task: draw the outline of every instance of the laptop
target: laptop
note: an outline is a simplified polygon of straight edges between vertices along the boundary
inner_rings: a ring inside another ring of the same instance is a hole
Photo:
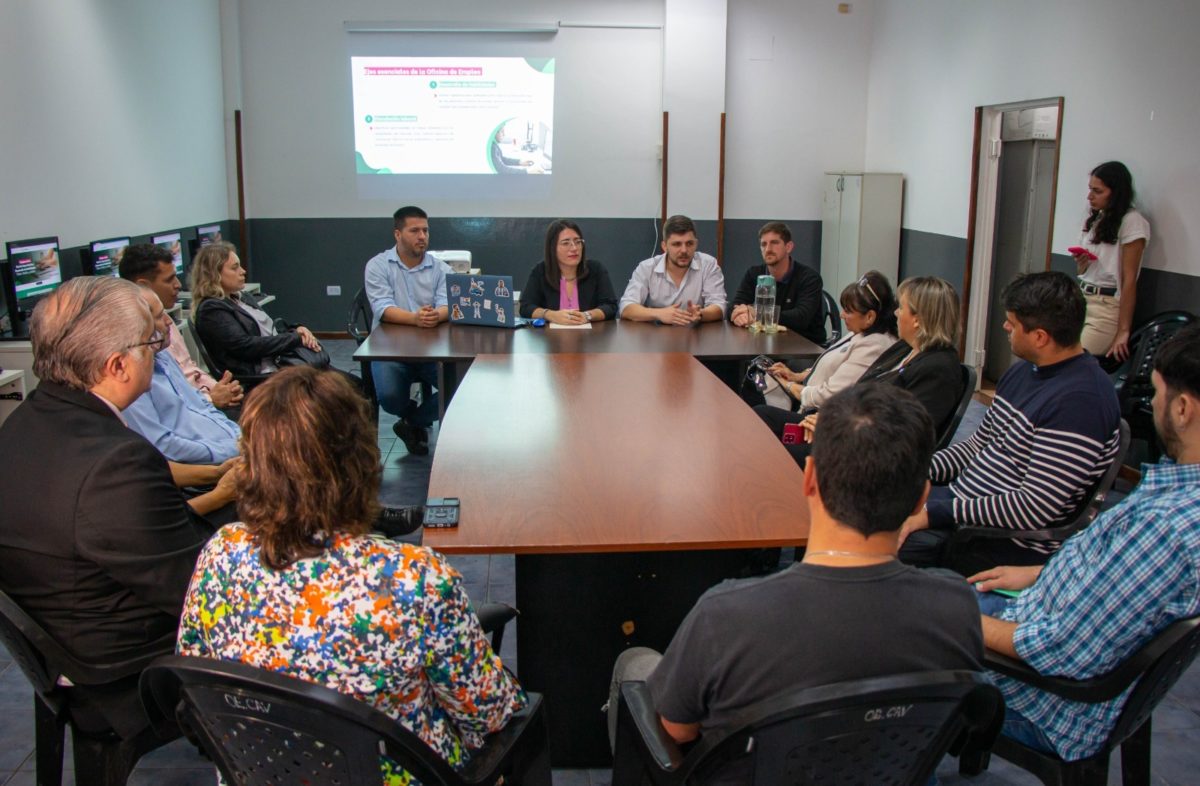
[[[529,321],[518,317],[511,276],[447,273],[446,280],[449,319],[452,324],[474,325],[513,329],[524,325]]]

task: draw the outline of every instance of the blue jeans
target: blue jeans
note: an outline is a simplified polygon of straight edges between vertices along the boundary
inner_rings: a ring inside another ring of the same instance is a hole
[[[976,597],[982,614],[993,617],[998,617],[1003,610],[1013,603],[1014,599],[997,593],[991,592],[980,593],[976,591]]]
[[[1002,730],[1002,734],[1019,743],[1035,750],[1048,753],[1055,753],[1053,746],[1048,738],[1039,727],[1019,713],[1010,708],[1006,708]]]
[[[432,390],[437,386],[437,363],[408,363],[392,361],[371,362],[371,371],[379,403],[383,410],[400,418],[417,427],[428,428],[437,419],[438,407],[438,395],[432,392],[419,406],[410,396],[411,385],[415,382],[426,384]]]

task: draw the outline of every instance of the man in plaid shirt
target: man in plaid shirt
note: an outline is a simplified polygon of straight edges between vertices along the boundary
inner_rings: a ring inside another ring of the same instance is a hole
[[[1128,498],[1099,517],[1087,530],[1069,539],[1045,566],[998,567],[967,578],[981,592],[999,589],[1025,590],[1016,600],[998,607],[987,602],[1000,596],[981,596],[983,630],[986,647],[1023,660],[1042,674],[1084,679],[1109,672],[1175,620],[1200,614],[1200,325],[1191,325],[1164,344],[1155,357],[1153,410],[1156,429],[1165,447],[1166,456],[1158,465],[1144,465],[1141,483]],[[1093,755],[1112,731],[1130,690],[1105,703],[1087,704],[1066,700],[1002,675],[991,675],[1008,705],[1003,733],[1033,748],[1054,752],[1068,762]]]

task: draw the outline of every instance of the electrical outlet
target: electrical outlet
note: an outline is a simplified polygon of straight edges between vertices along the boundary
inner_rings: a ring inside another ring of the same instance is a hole
[[[328,285],[326,288],[326,292],[327,296],[341,296],[341,287],[338,285]]]

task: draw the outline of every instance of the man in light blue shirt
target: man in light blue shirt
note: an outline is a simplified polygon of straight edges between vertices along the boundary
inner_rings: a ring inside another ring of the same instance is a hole
[[[394,213],[395,246],[375,256],[367,262],[365,270],[365,290],[373,312],[373,327],[383,322],[425,329],[436,328],[448,319],[445,279],[450,267],[428,253],[429,231],[427,214],[419,207],[405,206]],[[412,455],[428,454],[428,429],[437,418],[438,396],[432,393],[419,404],[409,396],[412,382],[420,382],[431,391],[437,382],[437,363],[416,363],[381,361],[372,363],[371,371],[380,405],[385,411],[398,417],[393,429]]]
[[[727,299],[723,274],[715,258],[697,251],[695,224],[687,216],[675,215],[664,223],[663,253],[641,262],[635,270],[619,304],[619,315],[622,319],[673,325],[683,325],[722,320]]]
[[[219,464],[239,454],[240,428],[208,401],[190,383],[176,360],[166,350],[170,317],[165,312],[158,296],[147,287],[140,291],[150,307],[155,321],[156,331],[165,338],[156,348],[150,388],[132,403],[123,413],[128,426],[151,442],[169,461],[187,464]]]

